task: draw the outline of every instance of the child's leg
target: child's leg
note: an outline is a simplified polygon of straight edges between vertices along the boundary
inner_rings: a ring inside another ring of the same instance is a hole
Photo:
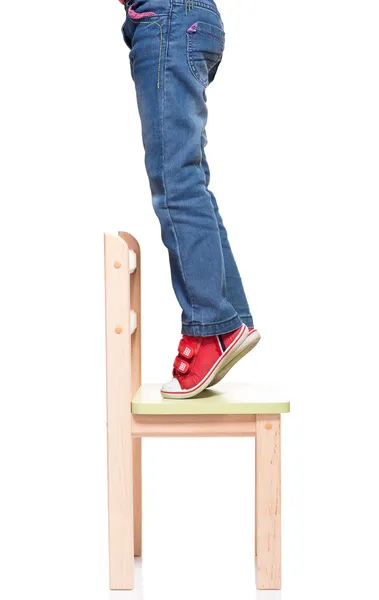
[[[227,296],[224,259],[219,227],[202,164],[202,133],[206,127],[207,115],[205,92],[209,75],[211,80],[222,55],[224,39],[222,23],[212,0],[204,0],[205,7],[196,6],[190,10],[186,10],[185,2],[180,4],[165,0],[142,0],[136,4],[148,16],[128,18],[124,26],[124,36],[132,45],[131,58],[132,72],[136,88],[146,154],[146,165],[153,197],[153,205],[161,224],[162,238],[169,252],[173,286],[183,310],[183,333],[193,336],[207,336],[233,331],[241,326],[241,318]],[[234,285],[232,270],[228,266],[229,286]],[[228,253],[228,265],[232,259]],[[243,308],[245,318],[248,309]]]
[[[228,301],[233,305],[242,321],[250,328],[254,328],[253,320],[243,286],[242,282],[236,262],[234,258],[228,238],[226,229],[223,223],[219,210],[215,196],[208,188],[210,180],[210,172],[205,153],[205,148],[207,141],[205,130],[202,137],[202,167],[204,171],[206,179],[206,186],[211,198],[218,224],[222,247],[225,268],[226,288],[226,296]]]

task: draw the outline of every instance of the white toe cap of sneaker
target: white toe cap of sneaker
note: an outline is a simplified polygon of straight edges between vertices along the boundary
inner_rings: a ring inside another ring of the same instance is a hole
[[[172,380],[164,384],[163,385],[161,389],[162,392],[178,392],[182,391],[182,389],[178,380],[179,379],[173,378]]]

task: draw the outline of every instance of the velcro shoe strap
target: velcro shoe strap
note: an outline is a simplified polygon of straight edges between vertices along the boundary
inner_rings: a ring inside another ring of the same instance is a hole
[[[183,359],[179,356],[177,356],[174,362],[174,369],[181,374],[185,374],[189,371],[190,367],[186,360]]]
[[[181,340],[179,344],[178,351],[180,355],[187,359],[191,359],[194,355],[195,353],[195,349],[187,344],[184,340]]]

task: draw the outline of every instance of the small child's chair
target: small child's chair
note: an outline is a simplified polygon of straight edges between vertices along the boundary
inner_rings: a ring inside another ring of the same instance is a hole
[[[280,401],[267,389],[260,386],[221,383],[218,387],[203,392],[193,399],[169,400],[161,398],[158,384],[141,385],[141,323],[140,250],[137,242],[129,233],[119,232],[118,236],[105,233],[106,347],[109,538],[110,590],[132,590],[134,586],[134,556],[142,556],[142,490],[141,441],[142,437],[217,436],[250,436],[256,439],[255,464],[255,529],[256,585],[261,590],[281,589],[281,450],[280,435],[281,413],[289,413],[289,402]]]

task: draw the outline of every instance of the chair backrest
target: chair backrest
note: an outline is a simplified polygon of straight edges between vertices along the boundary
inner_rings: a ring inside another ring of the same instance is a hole
[[[105,291],[106,327],[107,383],[107,402],[109,411],[109,402],[120,396],[120,400],[130,403],[141,384],[141,289],[140,248],[136,239],[128,233],[121,232],[117,235],[106,233],[104,237],[105,263]]]

